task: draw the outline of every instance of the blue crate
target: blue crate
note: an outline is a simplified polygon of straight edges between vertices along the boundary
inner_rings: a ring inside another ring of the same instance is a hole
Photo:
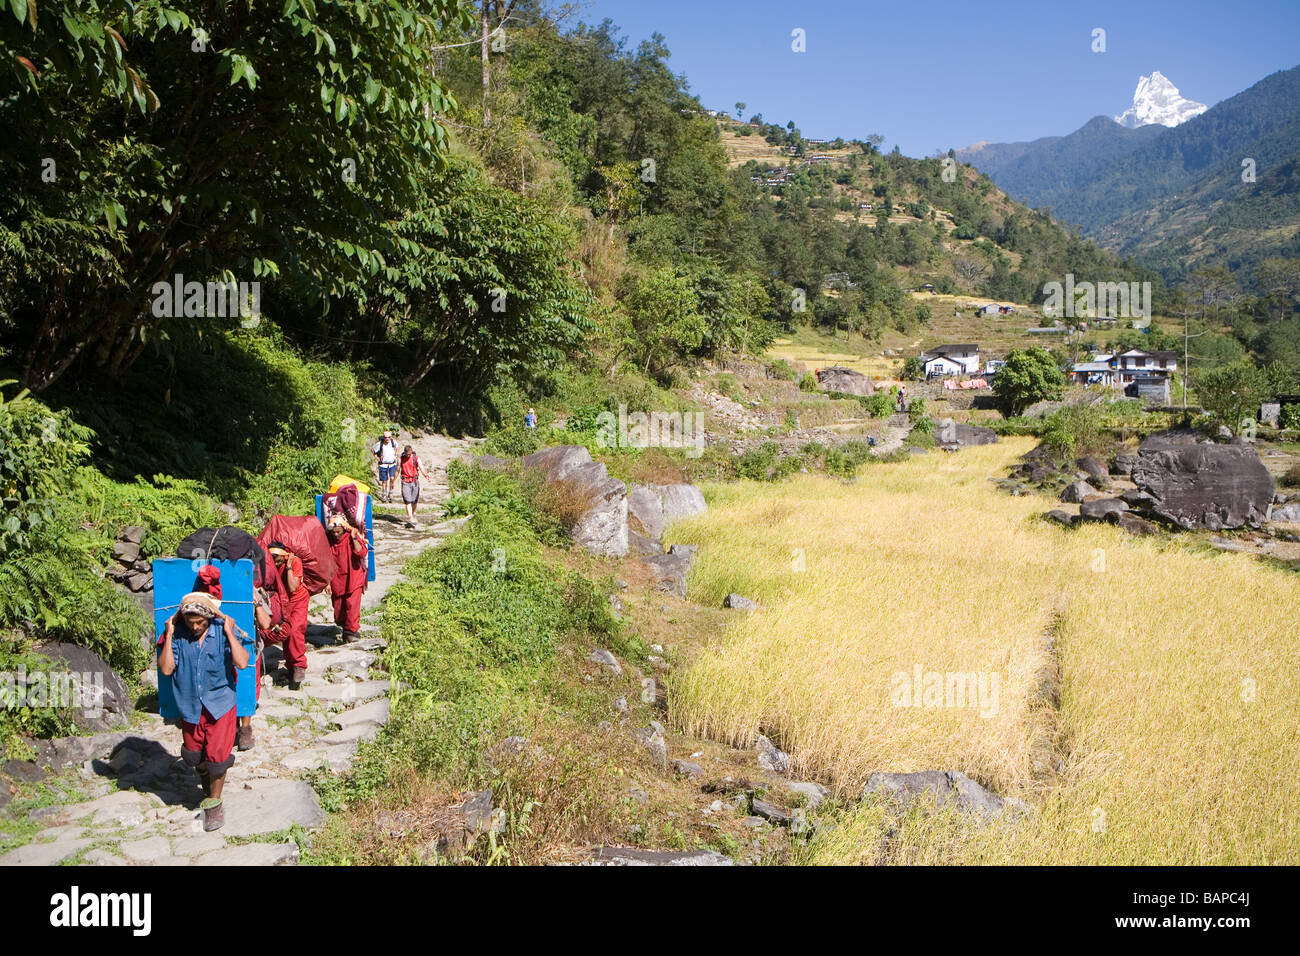
[[[155,643],[163,633],[168,619],[176,613],[183,596],[196,590],[197,572],[208,563],[219,568],[222,588],[221,610],[232,618],[245,635],[244,646],[250,657],[247,668],[236,671],[237,717],[253,716],[257,707],[257,673],[254,604],[254,567],[252,561],[245,558],[235,562],[200,559],[160,558],[153,561]],[[169,678],[158,671],[159,714],[166,719],[180,718]]]

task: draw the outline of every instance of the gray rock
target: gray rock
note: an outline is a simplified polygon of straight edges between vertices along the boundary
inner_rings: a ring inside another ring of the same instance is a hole
[[[680,775],[695,779],[702,777],[704,772],[702,767],[699,764],[684,760],[676,759],[672,761],[673,769]]]
[[[175,857],[195,857],[225,847],[225,839],[218,830],[210,833],[200,831],[188,836],[176,838],[173,848]]]
[[[112,552],[114,559],[124,566],[132,566],[140,557],[140,544],[126,541],[118,541],[113,545]]]
[[[161,836],[154,836],[143,839],[121,843],[118,847],[124,856],[135,863],[151,863],[157,860],[171,855],[171,848],[168,840]]]
[[[282,844],[252,843],[228,847],[203,854],[194,861],[195,865],[204,866],[274,866],[297,865],[301,854],[296,843],[291,842]],[[227,829],[230,821],[229,811],[227,812]]]
[[[756,740],[757,762],[762,769],[781,774],[789,772],[791,765],[791,760],[788,754],[776,747],[770,739],[761,733]]]
[[[751,803],[753,813],[773,824],[784,826],[790,824],[790,815],[789,811],[755,797]]]
[[[1044,514],[1046,519],[1069,527],[1074,525],[1079,517],[1061,509],[1053,509]]]
[[[1273,507],[1270,518],[1274,522],[1300,522],[1300,502],[1296,502]]]
[[[3,772],[16,781],[31,783],[38,782],[47,776],[45,770],[34,762],[12,759],[5,762],[3,766]]]
[[[1085,457],[1078,460],[1079,468],[1090,477],[1104,480],[1109,478],[1109,470],[1100,462],[1094,458],[1090,457]]]
[[[665,527],[676,521],[685,519],[707,512],[707,504],[702,492],[697,486],[687,483],[677,483],[673,484],[651,484],[649,488],[661,496]]]
[[[628,487],[627,495],[628,513],[631,529],[642,533],[648,538],[657,540],[662,537],[665,524],[662,497],[646,485],[633,484]]]
[[[749,598],[733,593],[727,596],[724,600],[724,607],[740,610],[750,611],[758,609],[759,606],[757,602]]]
[[[322,700],[342,702],[346,704],[361,703],[389,694],[390,682],[386,680],[366,680],[364,681],[346,681],[338,683],[312,682],[303,684],[303,689],[308,697]]]
[[[1131,475],[1133,468],[1136,464],[1138,459],[1137,455],[1129,453],[1118,453],[1113,458],[1111,462],[1111,472],[1127,476]]]
[[[118,536],[118,540],[136,545],[140,545],[146,533],[146,529],[141,526],[132,525],[124,527],[122,531]]]
[[[1110,515],[1108,519],[1113,517],[1120,528],[1132,534],[1139,535],[1159,535],[1159,529],[1155,524],[1129,512],[1117,512]]]
[[[629,553],[636,555],[658,555],[663,553],[662,547],[658,542],[647,537],[634,530],[628,530]]]
[[[825,390],[854,395],[867,396],[874,394],[874,387],[871,381],[863,374],[851,369],[841,367],[819,368],[816,375],[819,384]]]
[[[666,742],[662,731],[652,726],[640,729],[636,735],[636,739],[649,753],[653,764],[660,770],[668,770],[668,760]]]
[[[621,696],[614,699],[613,703],[613,707],[616,712],[622,714],[628,714],[628,705],[626,697]]]
[[[990,444],[998,442],[997,435],[992,429],[957,423],[951,418],[939,419],[935,432],[935,443],[942,447],[958,447]]]
[[[649,557],[645,562],[651,568],[657,588],[682,598],[686,597],[688,573],[697,551],[697,545],[672,545],[667,554],[661,554]]]
[[[785,785],[790,791],[803,796],[807,806],[811,809],[816,809],[825,799],[828,793],[827,788],[817,782],[789,782]]]
[[[627,489],[624,483],[610,477],[604,464],[593,462],[586,447],[569,445],[545,449],[523,458],[523,466],[541,471],[546,483],[565,485],[568,494],[582,503],[571,530],[573,540],[595,555],[621,557],[628,553],[628,512]]]
[[[1135,509],[1142,509],[1148,507],[1154,503],[1155,499],[1148,493],[1139,489],[1130,489],[1122,492],[1118,497]]]
[[[295,751],[287,755],[281,761],[279,765],[287,769],[300,771],[313,769],[323,764],[336,773],[350,769],[358,747],[358,741],[354,740],[350,742]]]
[[[870,776],[863,792],[863,798],[876,797],[886,799],[898,805],[907,806],[919,799],[933,800],[937,806],[954,805],[957,810],[971,815],[981,822],[1001,815],[1010,802],[999,797],[958,771],[923,771],[912,773],[875,773]]]
[[[1080,503],[1084,501],[1090,496],[1097,493],[1093,487],[1085,481],[1075,481],[1065,487],[1059,496],[1061,501],[1068,503]]]
[[[1274,481],[1253,447],[1246,445],[1189,444],[1173,442],[1148,445],[1156,435],[1143,441],[1139,460],[1132,472],[1133,482],[1155,500],[1150,505],[1151,511],[1181,528],[1218,530],[1239,528],[1248,525],[1258,527],[1267,521],[1275,489]]]
[[[307,782],[277,778],[252,780],[241,787],[228,785],[223,794],[226,822],[222,832],[225,837],[250,836],[287,830],[296,823],[308,829],[323,824],[326,817],[311,786]]]
[[[384,726],[376,721],[361,721],[350,725],[344,728],[325,735],[320,738],[321,742],[328,745],[348,745],[376,739]]]
[[[1022,413],[1024,417],[1038,419],[1045,418],[1054,413],[1060,410],[1064,407],[1064,403],[1057,401],[1043,401],[1028,406]]]
[[[1102,498],[1085,502],[1080,505],[1080,518],[1095,520],[1107,520],[1112,513],[1129,511],[1129,507],[1124,501],[1118,498]]]
[[[372,722],[382,725],[387,723],[390,715],[390,701],[386,698],[380,698],[334,715],[332,719],[334,725],[341,729],[346,729],[355,725]]]
[[[71,713],[79,725],[93,731],[105,731],[125,723],[129,714],[130,704],[125,684],[113,669],[98,655],[84,647],[66,642],[44,641],[36,644],[34,650],[54,662],[62,663],[71,674],[79,675],[77,686],[81,694],[82,705],[72,709]]]
[[[82,857],[83,865],[98,866],[128,866],[128,861],[124,858],[102,849],[93,849]]]
[[[606,670],[613,675],[622,675],[622,668],[618,661],[612,653],[605,649],[598,648],[592,651],[589,656],[589,660],[594,663],[600,664]]]
[[[0,857],[0,866],[52,866],[72,857],[93,844],[86,838],[76,840],[64,840],[46,844],[30,844],[10,851]]]

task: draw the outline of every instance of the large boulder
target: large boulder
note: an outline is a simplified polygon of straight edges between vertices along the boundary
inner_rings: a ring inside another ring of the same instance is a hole
[[[665,529],[672,522],[706,512],[707,508],[702,492],[696,486],[686,483],[669,484],[630,485],[628,489],[628,506],[629,518],[633,523],[633,530],[639,530],[651,539],[660,540]]]
[[[1182,440],[1166,438],[1152,444],[1153,435],[1142,443],[1138,461],[1132,470],[1132,481],[1154,499],[1146,505],[1150,511],[1182,528],[1219,530],[1261,525],[1268,520],[1275,490],[1274,481],[1252,446],[1243,445],[1192,444]]]
[[[824,390],[855,395],[867,396],[873,394],[874,388],[871,381],[861,373],[844,367],[832,367],[817,370],[817,380]]]
[[[522,458],[524,467],[540,471],[546,484],[562,486],[571,499],[573,522],[571,533],[574,541],[598,556],[622,557],[628,553],[628,510],[627,489],[624,483],[610,477],[604,464],[594,462],[585,446],[568,445],[549,448]]]
[[[1096,494],[1096,490],[1085,481],[1080,480],[1067,485],[1060,495],[1060,500],[1067,503],[1078,503],[1082,502],[1092,495]]]
[[[959,447],[973,445],[995,444],[998,440],[996,433],[992,429],[979,427],[958,423],[948,417],[938,422],[935,434],[935,443],[942,447]]]
[[[123,725],[128,720],[130,704],[125,683],[109,664],[92,651],[70,642],[46,641],[37,644],[33,650],[54,662],[60,671],[66,669],[70,676],[67,681],[61,676],[57,678],[60,694],[70,690],[79,697],[72,705],[71,713],[79,726],[97,732]],[[57,679],[53,673],[47,676],[47,683]]]

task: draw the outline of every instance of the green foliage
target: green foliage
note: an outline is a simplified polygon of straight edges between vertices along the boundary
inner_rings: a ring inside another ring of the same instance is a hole
[[[782,381],[793,381],[796,376],[794,371],[789,362],[784,359],[776,359],[769,367],[769,372],[771,377]]]
[[[588,582],[543,558],[530,522],[511,505],[486,507],[488,491],[513,503],[523,500],[524,489],[507,490],[509,478],[498,475],[479,484],[476,517],[441,548],[424,552],[405,566],[406,579],[393,587],[386,600],[382,631],[389,642],[385,659],[392,677],[411,686],[396,696],[389,734],[390,760],[407,759],[420,771],[458,775],[476,767],[487,747],[489,733],[539,701],[538,685],[545,686],[554,670],[556,646],[569,633],[581,633],[606,643],[618,639],[621,630],[608,605]],[[466,480],[468,471],[460,471],[456,480]]]
[[[895,401],[888,393],[877,392],[869,396],[862,396],[858,399],[864,410],[870,417],[877,418],[889,417],[895,410]]]
[[[1008,354],[1005,364],[999,371],[993,386],[994,395],[1007,413],[1017,415],[1030,405],[1042,401],[1060,400],[1064,392],[1064,376],[1047,351],[1039,346],[1034,348],[1013,350]]]
[[[908,356],[903,363],[901,373],[901,377],[906,380],[918,380],[923,377],[924,371],[920,358],[916,356]]]
[[[1300,404],[1287,404],[1282,407],[1279,422],[1280,426],[1285,429],[1300,429]]]
[[[820,387],[816,377],[811,372],[806,372],[800,377],[798,385],[800,391],[812,393],[818,392]]]
[[[1105,406],[1067,406],[1047,417],[1042,435],[1042,443],[1052,451],[1054,460],[1071,462],[1079,457],[1103,450],[1109,442],[1106,437],[1104,420]]]
[[[909,401],[908,406],[908,412],[910,420],[915,423],[924,418],[929,420],[927,412],[927,404],[924,396],[916,396]]]
[[[773,441],[768,441],[749,449],[736,460],[738,477],[758,481],[778,481],[797,471],[802,465],[801,460],[793,456],[782,456],[779,444]]]
[[[1275,365],[1262,369],[1247,360],[1198,372],[1194,377],[1193,384],[1201,405],[1223,425],[1236,433],[1248,422],[1254,422],[1261,402],[1271,399],[1285,384],[1287,376],[1281,366]]]
[[[41,0],[27,24],[0,17],[8,130],[0,155],[12,187],[0,216],[0,313],[22,308],[28,320],[7,330],[23,358],[25,380],[42,388],[78,362],[107,376],[119,376],[147,351],[193,329],[236,326],[238,317],[157,316],[151,308],[152,288],[182,273],[189,280],[270,280],[283,274],[318,296],[362,289],[385,269],[394,247],[386,211],[409,206],[416,173],[436,163],[448,140],[440,120],[454,105],[433,77],[433,51],[441,22],[468,22],[468,7],[451,0],[423,0],[416,4],[348,4],[295,0],[263,4],[209,4],[183,0]],[[46,157],[55,160],[57,188],[44,178]],[[21,50],[32,64],[27,70],[13,54]]]

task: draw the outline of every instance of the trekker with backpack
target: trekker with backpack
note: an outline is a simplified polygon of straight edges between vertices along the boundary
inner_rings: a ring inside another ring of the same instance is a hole
[[[378,464],[379,479],[384,501],[391,501],[395,487],[398,464],[398,448],[391,431],[386,430],[372,448],[372,452]]]
[[[423,467],[418,455],[414,451],[412,446],[408,444],[404,448],[401,457],[402,498],[407,510],[407,527],[415,528],[414,518],[419,499],[419,481],[422,476],[427,481],[431,481],[430,477]]]

